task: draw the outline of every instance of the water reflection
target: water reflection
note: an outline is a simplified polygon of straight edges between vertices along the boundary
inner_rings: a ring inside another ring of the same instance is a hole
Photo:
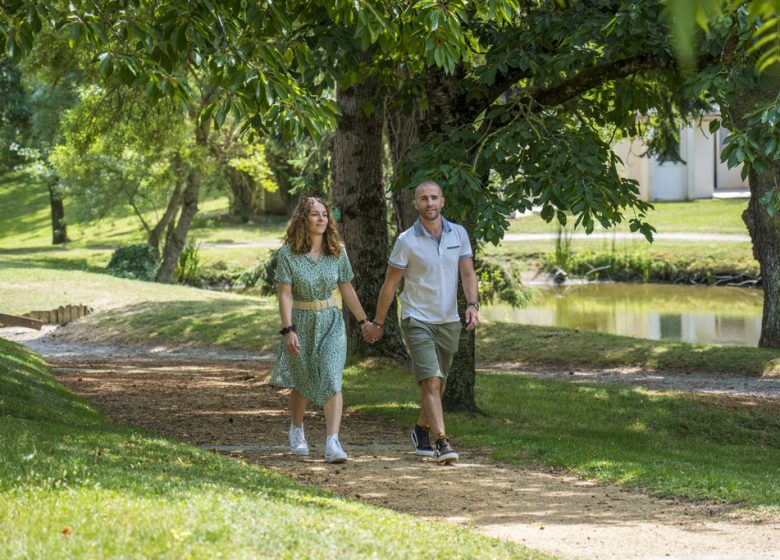
[[[652,284],[621,284],[595,283],[562,287],[539,288],[530,306],[524,309],[513,309],[507,305],[486,306],[481,314],[487,319],[535,325],[568,327],[642,338],[718,344],[756,346],[760,336],[763,296],[762,290],[730,287],[704,287]]]

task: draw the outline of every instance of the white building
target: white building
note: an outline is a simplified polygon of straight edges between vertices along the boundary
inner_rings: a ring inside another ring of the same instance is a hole
[[[628,141],[624,140],[614,146],[615,153],[620,157],[624,164],[623,171],[624,176],[635,180],[639,183],[641,199],[649,201],[678,201],[717,197],[747,196],[748,186],[747,179],[741,180],[741,166],[730,170],[720,159],[724,140],[728,133],[723,127],[713,134],[709,133],[709,122],[718,118],[718,114],[704,115],[697,125],[688,127],[681,131],[680,155],[684,163],[661,162],[654,157],[642,156],[648,149],[641,140]]]

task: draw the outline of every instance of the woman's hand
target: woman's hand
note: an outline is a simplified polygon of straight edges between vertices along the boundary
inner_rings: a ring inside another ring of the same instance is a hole
[[[288,352],[293,355],[298,356],[300,355],[298,335],[294,332],[290,332],[284,336],[285,342],[285,346]]]

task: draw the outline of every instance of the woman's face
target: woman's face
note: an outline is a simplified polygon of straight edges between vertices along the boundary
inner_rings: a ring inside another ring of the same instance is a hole
[[[327,211],[324,205],[316,201],[309,207],[307,221],[308,232],[310,236],[317,235],[323,235],[326,230],[328,223],[328,216]]]

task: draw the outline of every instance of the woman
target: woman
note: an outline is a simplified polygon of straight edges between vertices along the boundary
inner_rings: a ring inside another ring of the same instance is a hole
[[[291,388],[289,407],[291,417],[289,440],[292,454],[308,456],[309,448],[304,435],[303,419],[308,400],[324,407],[326,425],[325,463],[341,463],[348,459],[338,439],[343,403],[341,390],[343,368],[346,357],[346,332],[341,312],[332,294],[337,286],[342,298],[363,329],[367,327],[368,321],[352,285],[353,272],[330,210],[324,202],[314,197],[306,197],[300,201],[288,225],[284,245],[279,251],[275,277],[278,288],[283,340],[272,373],[271,386]]]

